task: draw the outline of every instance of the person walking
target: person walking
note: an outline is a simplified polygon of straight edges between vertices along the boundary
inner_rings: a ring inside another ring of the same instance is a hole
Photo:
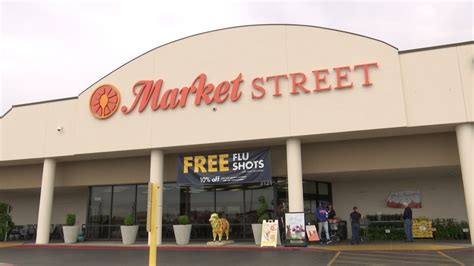
[[[329,243],[329,238],[328,221],[327,223],[328,217],[328,212],[324,205],[320,203],[319,207],[316,210],[316,216],[318,224],[319,234],[321,241],[321,243],[323,243],[323,239],[327,240],[324,242]],[[324,229],[325,237],[324,239],[322,233],[322,232]]]
[[[359,234],[360,228],[360,220],[362,216],[359,212],[358,209],[359,208],[355,206],[353,207],[353,211],[350,215],[350,219],[352,228],[352,239],[351,244],[360,244],[360,238]]]
[[[406,238],[406,242],[414,242],[413,238],[412,229],[412,210],[407,203],[404,202],[403,205],[405,207],[403,215],[404,227],[405,234]]]

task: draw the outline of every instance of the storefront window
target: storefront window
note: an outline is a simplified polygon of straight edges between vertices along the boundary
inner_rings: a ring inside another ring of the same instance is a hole
[[[259,218],[257,214],[257,210],[263,205],[259,202],[259,198],[262,197],[266,203],[267,207],[267,212],[272,218],[274,215],[274,191],[272,186],[268,186],[264,187],[252,188],[245,190],[245,207],[246,205],[245,214],[246,223],[257,223]]]
[[[163,193],[163,240],[168,241],[174,240],[174,235],[172,227],[179,215],[188,215],[192,226],[191,239],[197,240],[210,239],[212,235],[212,230],[208,221],[211,214],[215,212],[227,219],[231,225],[231,238],[236,240],[247,239],[253,239],[251,224],[258,221],[257,211],[261,206],[259,198],[265,199],[269,216],[274,219],[288,211],[288,188],[286,179],[280,178],[269,184],[253,184],[218,186],[180,187],[175,183],[165,183],[162,189]],[[88,214],[87,235],[89,239],[106,238],[120,238],[120,227],[123,223],[124,217],[129,213],[135,214],[136,222],[139,227],[138,239],[147,240],[146,224],[147,214],[148,186],[144,184],[132,185],[103,186],[91,187],[90,204]],[[304,181],[303,187],[305,212],[307,213],[307,220],[311,221],[314,217],[314,210],[319,202],[331,202],[331,187],[330,183],[310,181]],[[322,193],[318,194],[319,189]]]
[[[208,224],[209,216],[210,218],[211,213],[215,212],[214,197],[214,187],[208,187],[202,186],[204,187],[190,187],[189,190],[190,206],[189,211],[190,211],[189,215],[191,223],[200,224]]]
[[[232,239],[244,239],[243,223],[244,225],[244,191],[241,185],[230,185],[228,186],[220,186],[216,187],[216,211],[221,218],[225,218],[229,221],[231,230],[230,229],[230,234]]]
[[[136,223],[140,225],[146,225],[147,219],[147,215],[148,189],[148,185],[138,185],[137,188],[137,193],[136,214]]]
[[[129,214],[135,216],[136,190],[136,185],[125,185],[121,186],[113,186],[112,213],[111,233],[110,238],[121,238],[120,225],[124,225],[124,218]]]
[[[88,222],[89,226],[88,231],[88,236],[96,238],[108,238],[109,234],[109,225],[110,221],[111,209],[112,189],[109,185],[105,187],[92,187],[90,195],[90,204]]]
[[[147,215],[147,211],[148,205],[147,207],[148,197],[148,185],[142,184],[144,185],[137,185],[137,189],[136,216],[136,224],[139,225],[139,229],[137,238],[140,239],[147,239],[148,235],[148,232],[146,231]]]
[[[169,183],[171,184],[164,184],[163,189],[163,204],[162,202],[163,210],[163,224],[172,224],[176,222],[179,215],[181,215],[180,208],[180,189],[178,185]]]
[[[318,194],[321,195],[329,195],[329,185],[328,183],[318,182]]]
[[[208,186],[204,186],[200,187],[189,187],[189,214],[190,222],[194,225],[192,226],[191,239],[209,239],[212,235],[211,229],[209,223],[209,218],[211,214],[215,212],[215,199],[214,201],[215,194],[214,187]]]

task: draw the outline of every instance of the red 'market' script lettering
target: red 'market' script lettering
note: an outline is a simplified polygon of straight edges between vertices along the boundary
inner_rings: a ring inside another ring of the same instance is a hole
[[[189,94],[194,93],[194,105],[199,106],[202,102],[207,105],[215,102],[222,103],[229,99],[234,102],[239,100],[242,94],[240,87],[243,81],[241,72],[233,81],[222,81],[216,86],[212,83],[208,83],[206,74],[202,73],[196,77],[189,87],[166,89],[161,96],[163,81],[161,79],[154,82],[153,80],[143,80],[136,82],[132,89],[133,93],[135,97],[134,101],[130,107],[122,106],[121,110],[124,114],[128,114],[138,107],[138,112],[143,112],[151,101],[151,108],[154,112],[159,109],[163,110],[174,109],[178,107],[185,108]]]

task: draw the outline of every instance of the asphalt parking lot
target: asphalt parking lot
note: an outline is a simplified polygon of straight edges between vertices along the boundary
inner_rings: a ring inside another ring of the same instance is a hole
[[[410,251],[360,251],[354,252],[355,251],[338,252],[329,264],[332,265],[474,265],[473,252],[466,250],[464,251],[416,251],[418,252]]]
[[[159,250],[157,265],[191,265],[195,266],[222,265],[226,266],[241,265],[271,265],[275,266],[302,265],[474,265],[473,249],[442,251],[325,251],[310,249],[282,250],[217,250],[219,249],[209,250]],[[32,265],[36,266],[45,265],[68,265],[72,266],[81,265],[148,265],[148,250],[140,249],[90,249],[6,247],[0,249],[0,265]]]

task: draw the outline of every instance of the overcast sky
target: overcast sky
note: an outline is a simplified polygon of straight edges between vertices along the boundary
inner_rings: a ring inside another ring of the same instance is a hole
[[[0,1],[0,116],[6,112],[12,105],[75,96],[102,77],[129,60],[159,45],[190,35],[210,30],[239,25],[269,23],[288,23],[313,25],[353,32],[385,41],[403,50],[473,40],[473,5],[471,1],[266,1],[179,1],[175,0],[133,1]]]

